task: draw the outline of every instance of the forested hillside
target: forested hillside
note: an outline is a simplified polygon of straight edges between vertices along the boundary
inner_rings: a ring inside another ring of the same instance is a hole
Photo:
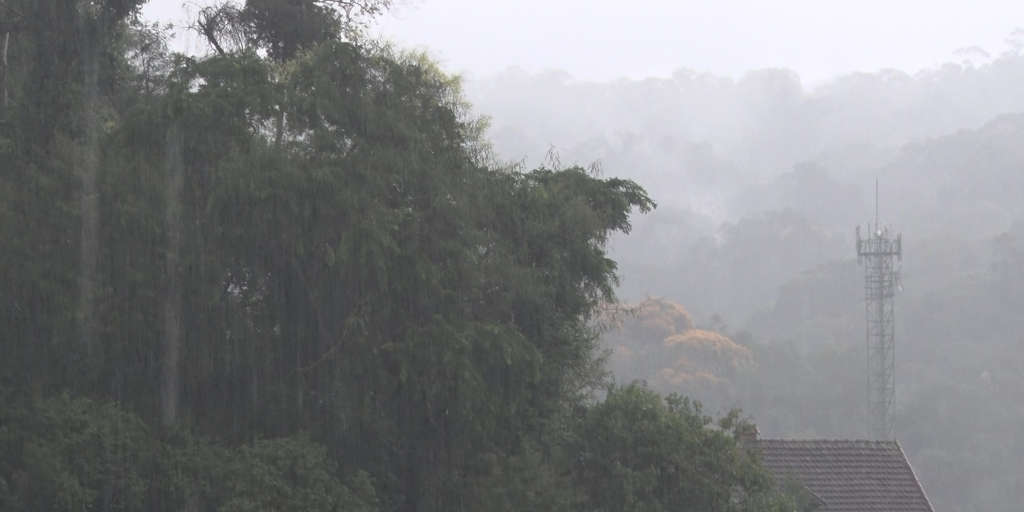
[[[579,167],[512,167],[495,164],[482,123],[460,92],[459,82],[424,56],[364,39],[360,29],[391,2],[250,0],[202,9],[192,27],[210,46],[207,55],[187,56],[167,51],[167,30],[138,21],[139,0],[0,0],[0,33],[4,54],[0,85],[0,480],[1,510],[374,511],[530,510],[631,511],[673,510],[740,511],[794,510],[794,504],[737,444],[736,433],[747,426],[734,412],[714,421],[696,402],[636,385],[609,385],[595,326],[614,305],[618,268],[606,249],[610,236],[629,233],[632,216],[654,209],[654,202],[636,181],[598,176]]]
[[[754,417],[765,436],[843,438],[864,436],[865,351],[863,269],[855,262],[854,227],[874,220],[874,179],[880,179],[880,219],[903,233],[902,290],[896,297],[896,433],[938,511],[1016,510],[1022,501],[1020,460],[1024,454],[1015,432],[1024,419],[1020,365],[1024,327],[1019,312],[1024,302],[1024,213],[1021,209],[1024,123],[1024,57],[1017,48],[982,64],[953,64],[911,75],[895,71],[852,74],[812,89],[802,85],[797,74],[783,70],[754,71],[738,80],[682,71],[671,77],[590,84],[556,72],[531,75],[517,70],[467,85],[472,101],[492,119],[495,152],[503,158],[533,161],[554,145],[564,161],[598,161],[648,185],[659,202],[658,210],[637,220],[629,238],[613,238],[610,253],[621,265],[620,295],[636,307],[638,316],[604,338],[618,380],[646,379],[653,388],[699,397],[712,412],[738,407]],[[652,303],[667,311],[686,310],[691,332],[717,332],[701,336],[705,347],[721,347],[714,357],[700,357],[672,340],[681,332],[642,327],[661,324]]]

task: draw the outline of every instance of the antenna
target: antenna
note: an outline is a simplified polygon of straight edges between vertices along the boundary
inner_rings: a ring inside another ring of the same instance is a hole
[[[899,281],[899,270],[894,260],[902,258],[902,238],[900,234],[891,237],[889,231],[880,229],[879,212],[879,184],[876,176],[875,199],[875,230],[866,237],[862,237],[859,225],[856,232],[858,261],[865,266],[865,299],[867,366],[866,385],[868,432],[869,438],[877,440],[889,440],[893,438],[894,428],[891,412],[895,393],[895,353],[893,296]]]
[[[876,175],[875,192],[875,231],[877,232],[879,229],[879,181]]]

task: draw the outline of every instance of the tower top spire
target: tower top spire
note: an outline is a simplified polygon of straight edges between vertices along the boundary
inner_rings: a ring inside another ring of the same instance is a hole
[[[876,175],[875,186],[875,231],[878,232],[880,228],[879,223],[879,180]]]

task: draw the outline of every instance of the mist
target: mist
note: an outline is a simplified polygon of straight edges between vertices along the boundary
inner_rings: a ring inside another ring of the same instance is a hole
[[[890,499],[939,512],[1016,511],[1024,501],[1024,335],[1024,6],[987,0],[967,7],[931,2],[869,2],[846,6],[800,0],[770,4],[744,0],[708,3],[540,1],[493,4],[455,0],[248,0],[242,1],[0,0],[0,235],[0,481],[0,510],[355,510],[368,512],[700,510],[738,512],[830,511],[829,496],[778,464],[795,445],[809,451],[855,501]],[[884,277],[879,255],[864,253],[859,236],[886,243]],[[852,449],[849,468],[828,458],[832,450]],[[877,348],[891,333],[896,352]],[[892,396],[874,391],[892,378]]]
[[[537,73],[548,69],[565,70],[577,79],[591,81],[668,77],[679,67],[736,79],[749,70],[776,66],[797,71],[806,83],[815,86],[849,72],[898,69],[913,73],[943,64],[961,50],[976,47],[995,57],[1007,47],[1006,37],[1024,19],[1024,9],[1014,3],[997,0],[976,1],[970,8],[954,3],[912,0],[896,3],[873,0],[847,5],[798,0],[771,3],[743,0],[712,2],[666,2],[647,0],[627,5],[609,0],[544,2],[533,0],[497,5],[484,5],[466,0],[407,0],[379,20],[375,30],[385,37],[415,47],[427,49],[449,69],[473,78],[488,77],[513,65]]]
[[[490,119],[490,136],[498,156],[530,166],[557,154],[561,162],[596,163],[604,174],[628,177],[648,187],[660,208],[636,220],[632,233],[615,237],[610,254],[619,263],[620,297],[639,308],[639,316],[605,336],[611,366],[620,380],[643,379],[659,390],[699,397],[715,411],[738,407],[753,417],[764,435],[801,438],[861,438],[864,434],[864,268],[857,266],[854,227],[874,223],[875,179],[879,184],[878,206],[882,223],[904,233],[901,290],[896,297],[896,432],[937,510],[1014,510],[1022,500],[1015,425],[1021,424],[1024,377],[1014,363],[1021,352],[1021,284],[1024,243],[1024,156],[1020,144],[1024,130],[1024,56],[1017,47],[980,62],[954,60],[914,72],[891,69],[841,74],[809,87],[793,69],[757,68],[735,77],[679,68],[669,76],[601,81],[576,78],[566,70],[528,71],[519,67],[466,79],[466,93],[478,111]],[[679,304],[694,317],[695,326],[728,336],[739,345],[721,344],[712,357],[666,346],[673,332],[652,331],[658,304]]]
[[[596,164],[603,174],[631,178],[649,189],[659,209],[635,220],[632,233],[614,238],[610,254],[619,264],[619,298],[639,307],[640,315],[604,336],[612,368],[618,380],[644,379],[657,390],[698,397],[714,411],[742,408],[767,436],[790,438],[860,438],[864,436],[864,269],[857,264],[854,227],[873,223],[876,178],[881,222],[904,234],[901,292],[896,295],[896,437],[903,445],[937,510],[1014,510],[1023,500],[1016,428],[1023,420],[1024,376],[1013,364],[1020,355],[1024,232],[1024,154],[1019,143],[1024,134],[1024,63],[1019,32],[1005,31],[1005,49],[993,55],[973,47],[916,69],[849,63],[799,62],[806,75],[782,65],[792,56],[773,52],[781,37],[741,58],[683,68],[682,62],[705,46],[644,54],[629,64],[601,51],[575,59],[580,47],[557,48],[533,61],[520,54],[474,48],[510,58],[509,67],[492,61],[465,74],[466,96],[490,122],[489,137],[499,158],[526,166],[542,164],[554,154],[562,163]],[[666,345],[673,334],[655,329],[657,304],[678,304],[693,316],[695,326],[729,336],[738,346],[721,344],[712,357]],[[864,57],[876,42],[872,34],[840,34],[809,40],[826,47],[845,36],[865,44]],[[909,31],[886,34],[892,46],[921,44]],[[453,61],[476,65],[478,57],[444,46]],[[661,37],[669,15],[647,24],[653,38]],[[714,43],[743,49],[743,42],[703,35]],[[630,40],[630,19],[612,40]],[[423,35],[409,13],[410,34]]]

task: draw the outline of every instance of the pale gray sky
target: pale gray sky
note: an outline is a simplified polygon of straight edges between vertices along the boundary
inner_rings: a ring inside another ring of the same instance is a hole
[[[863,0],[839,2],[824,0],[734,0],[686,1],[636,0],[629,2],[606,0],[526,0],[495,2],[475,0],[399,0],[401,5],[378,21],[375,31],[406,46],[428,49],[450,71],[481,77],[514,65],[530,71],[562,68],[578,79],[603,80],[625,77],[669,76],[674,69],[684,68],[737,77],[747,70],[768,67],[785,67],[799,72],[805,84],[815,84],[842,73],[893,68],[913,72],[953,60],[955,50],[977,44],[995,57],[1006,49],[1005,38],[1017,27],[1024,26],[1024,2],[1000,0],[947,1],[941,0]],[[182,0],[151,0],[144,13],[151,19],[183,20]],[[194,6],[201,0],[184,2]]]

